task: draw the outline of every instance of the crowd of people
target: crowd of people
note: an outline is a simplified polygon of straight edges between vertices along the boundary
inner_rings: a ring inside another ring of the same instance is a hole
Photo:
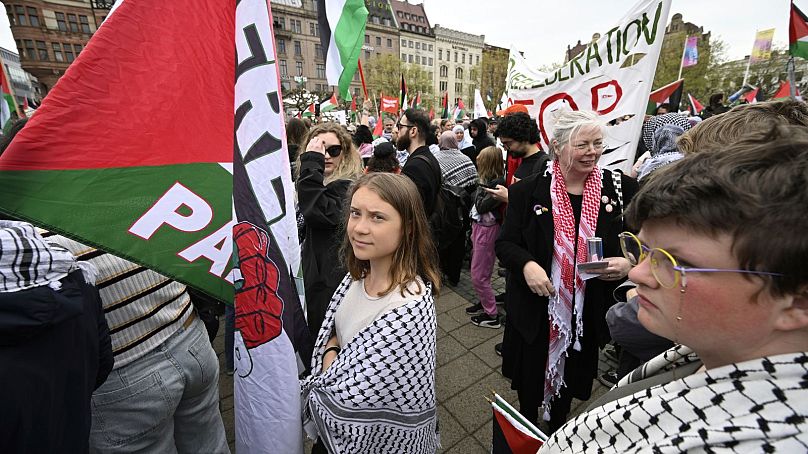
[[[304,429],[315,442],[312,453],[435,452],[440,444],[435,383],[437,326],[435,300],[444,286],[458,286],[466,263],[477,299],[465,311],[479,329],[502,329],[502,372],[518,395],[519,412],[535,425],[545,420],[550,436],[540,452],[632,452],[649,451],[804,452],[808,447],[808,236],[808,215],[808,107],[801,101],[772,101],[721,110],[719,97],[704,122],[674,111],[646,117],[635,167],[627,174],[597,165],[608,141],[607,124],[595,112],[569,111],[557,114],[547,150],[541,149],[539,128],[523,106],[515,105],[488,119],[430,119],[424,111],[412,108],[382,119],[382,136],[373,138],[369,104],[358,126],[291,118],[286,127],[302,255],[306,317],[313,350],[301,378]],[[0,385],[4,424],[0,424],[0,452],[229,452],[218,403],[218,361],[210,343],[224,307],[149,269],[11,218],[0,222]],[[572,399],[591,400],[593,381],[599,378],[614,387],[568,421]],[[598,358],[612,344],[619,367],[598,378]],[[228,373],[232,373],[233,309],[225,320]],[[505,294],[496,295],[491,279],[498,266],[505,272]]]

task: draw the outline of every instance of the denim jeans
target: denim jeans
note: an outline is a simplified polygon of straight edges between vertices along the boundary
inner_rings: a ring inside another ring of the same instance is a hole
[[[139,359],[111,372],[107,380],[92,396],[92,424],[90,438],[90,453],[229,453],[225,432],[219,409],[218,378],[218,359],[209,341],[203,322],[197,318],[186,328],[181,328],[161,345]]]

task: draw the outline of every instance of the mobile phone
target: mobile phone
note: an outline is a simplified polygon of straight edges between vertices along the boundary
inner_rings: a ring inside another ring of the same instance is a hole
[[[592,262],[580,263],[576,265],[579,270],[586,271],[591,271],[600,269],[608,267],[609,261],[595,261],[597,262]]]

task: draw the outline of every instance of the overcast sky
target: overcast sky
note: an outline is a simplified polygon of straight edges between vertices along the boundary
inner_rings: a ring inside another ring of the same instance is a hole
[[[568,44],[573,45],[579,40],[586,42],[596,32],[602,32],[612,27],[637,1],[631,0],[424,0],[426,11],[431,23],[476,34],[485,34],[487,43],[507,48],[513,45],[524,52],[529,61],[537,65],[547,65],[561,62]],[[756,29],[776,28],[774,45],[786,46],[788,42],[789,0],[673,0],[671,14],[682,13],[685,21],[700,25],[726,42],[729,59],[741,59],[751,51]],[[13,50],[16,49],[6,15],[0,14],[0,46]],[[796,0],[796,4],[808,13],[808,0]]]

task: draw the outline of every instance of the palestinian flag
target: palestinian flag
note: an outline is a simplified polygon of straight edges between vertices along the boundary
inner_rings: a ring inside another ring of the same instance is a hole
[[[790,98],[790,83],[787,81],[782,81],[780,86],[776,93],[772,96],[771,100],[779,99]],[[798,87],[795,92],[795,96],[800,96]]]
[[[650,93],[648,105],[646,114],[650,115],[654,115],[657,107],[664,103],[670,104],[672,112],[678,112],[680,105],[683,92],[683,78],[672,83],[662,87]]]
[[[688,94],[688,98],[691,109],[691,110],[692,115],[700,115],[701,113],[704,109],[703,105],[694,97],[689,93]]]
[[[429,119],[432,120],[435,118],[435,113],[434,108],[430,108],[429,115]]]
[[[419,91],[411,107],[416,109],[420,109],[422,108],[421,103],[421,96]]]
[[[299,116],[306,117],[313,117],[315,114],[316,109],[315,104],[312,103],[301,112]]]
[[[454,110],[453,115],[454,120],[456,121],[461,119],[465,113],[465,106],[463,102],[462,98],[458,98],[457,103]]]
[[[747,102],[748,103],[755,103],[757,102],[757,98],[759,94],[759,87],[757,87],[745,94],[743,97]]]
[[[275,452],[303,452],[300,402],[297,363],[310,359],[311,345],[294,280],[301,270],[291,177],[286,146],[279,75],[274,50],[271,12],[267,0],[122,0],[49,93],[39,110],[0,157],[0,209],[4,212],[126,258],[195,287],[226,303],[235,302],[237,363],[234,384],[237,452],[256,452],[256,447],[270,447]],[[110,126],[109,117],[124,119]]]
[[[789,30],[789,54],[795,57],[800,57],[804,59],[808,59],[808,17],[791,2]]]
[[[320,103],[320,112],[323,113],[328,112],[334,110],[338,107],[338,101],[336,95],[336,93],[332,93],[332,96],[326,99]]]
[[[447,119],[449,118],[448,97],[448,92],[445,92],[442,101],[442,109],[441,118],[443,119]]]
[[[493,423],[493,431],[492,454],[535,454],[547,439],[547,435],[525,418],[513,407],[498,394],[494,394],[494,400],[491,402],[494,416]]]
[[[351,102],[350,110],[351,120],[352,123],[356,123],[358,115],[357,114],[357,104],[355,99],[352,99]]]
[[[401,110],[405,110],[409,108],[408,101],[407,89],[405,80],[403,74],[401,75],[400,86],[399,103]]]
[[[11,118],[13,112],[17,112],[17,108],[16,101],[13,95],[12,89],[5,71],[5,64],[0,57],[0,89],[3,98],[0,102],[0,129],[4,129]]]
[[[338,86],[339,93],[342,98],[347,99],[349,95],[349,87],[357,69],[359,57],[364,40],[366,21],[368,14],[364,0],[317,0],[318,19],[322,49],[324,49],[326,65],[326,76],[329,84]]]

